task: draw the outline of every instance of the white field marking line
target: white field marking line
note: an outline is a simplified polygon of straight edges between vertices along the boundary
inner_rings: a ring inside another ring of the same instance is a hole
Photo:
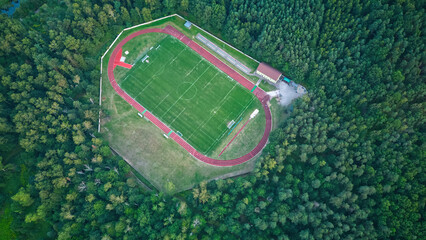
[[[239,114],[236,119],[238,119],[245,113],[247,109],[251,104],[254,100],[254,99],[253,97],[250,101]],[[227,132],[228,129],[224,129],[222,132],[222,134],[217,138],[216,139],[214,143],[212,143],[212,144],[208,150],[209,152],[210,150],[216,142],[221,140],[226,132]],[[240,106],[242,106],[241,103]],[[229,118],[229,115],[228,116]]]
[[[160,106],[158,105],[162,105],[161,104],[170,94],[171,93],[167,94],[167,96],[162,99],[153,109],[156,109]],[[174,61],[173,59],[173,61],[168,64],[170,64]],[[155,75],[153,77],[157,75],[155,73]],[[165,68],[165,66],[162,67]],[[175,58],[176,60],[176,57]]]
[[[131,67],[133,68],[129,70],[132,71],[128,73],[128,76],[132,76],[134,79],[138,80],[137,78],[133,76],[133,72],[137,70],[142,69],[144,71],[145,71],[150,67],[153,62],[149,63],[148,65],[142,64],[136,64],[134,65],[138,67]],[[154,72],[153,76],[157,75]],[[146,68],[143,68],[144,67]],[[124,80],[123,81],[124,83]]]
[[[138,61],[139,64],[138,69],[142,69],[144,71],[146,70],[150,67],[155,63],[157,62],[158,57],[154,58],[155,57],[151,57],[151,59],[147,64],[146,62],[142,63]],[[156,71],[158,72],[161,70]],[[143,69],[141,68],[144,67]],[[154,75],[156,75],[155,73]]]
[[[141,105],[143,106],[142,104],[137,101],[136,100],[136,99],[145,89],[145,88],[149,86],[152,81],[150,81],[144,88],[144,89],[142,89],[134,98],[130,95],[132,94],[127,93],[123,88],[123,92],[124,91],[134,100]],[[128,75],[137,80],[138,82],[138,79],[132,75]]]
[[[172,60],[165,64],[163,64],[161,68],[155,72],[153,76],[157,76],[158,74],[161,70],[162,69],[164,70],[166,66],[171,64],[180,54],[186,50],[186,47],[184,47],[182,51],[177,54]],[[153,64],[158,58],[158,56],[156,59],[149,62],[147,66],[142,70],[145,70]],[[175,55],[166,49],[162,48],[159,50],[165,51],[165,52],[173,57]],[[142,64],[138,66],[141,67],[146,65]],[[160,54],[162,53],[157,53]]]
[[[216,140],[215,139],[208,135],[204,130],[200,129],[199,131],[206,135],[206,136],[212,140]]]
[[[141,93],[153,82],[152,78],[151,81],[149,81],[143,89],[142,89],[140,93]],[[130,76],[135,79],[137,81],[138,81],[140,80],[132,75]]]
[[[216,138],[216,139],[209,148],[208,150],[209,152],[211,148],[212,148],[214,144],[222,139],[224,135],[229,129],[224,129],[221,133],[219,137]],[[244,113],[250,104],[252,103],[253,99],[251,99],[251,100],[245,107],[244,106],[240,104],[241,108],[242,107],[244,107],[240,112],[237,116],[236,119],[239,119]],[[228,114],[227,119],[228,119],[230,115],[234,113],[235,112],[230,112],[232,113]]]
[[[235,88],[236,84],[228,91],[228,92],[226,96],[224,97],[220,103],[221,103],[218,109],[219,112],[220,109],[226,101],[225,101],[227,97],[234,88]],[[201,128],[205,126],[204,125],[216,114],[212,114],[209,119],[202,124],[202,125],[195,129],[194,130],[191,134],[190,136],[191,138],[193,134]]]
[[[224,133],[219,137],[215,139],[217,140],[213,140],[215,141],[211,144],[206,152],[208,153],[211,149],[220,139],[223,135]]]
[[[150,80],[147,84],[135,98],[135,99],[146,90],[146,89],[154,80],[153,78],[158,75],[156,74],[161,71],[162,68],[164,71],[165,66],[162,66],[157,72],[153,74]],[[137,81],[139,81],[139,79],[138,79],[132,75],[128,75],[130,76],[136,80]],[[152,62],[146,67],[148,68],[153,62]],[[140,67],[144,65],[142,64],[140,65],[138,66]],[[147,70],[145,69],[147,68],[143,69],[143,70]],[[167,94],[166,98],[168,96]],[[164,97],[163,101],[165,99]]]
[[[153,77],[159,75],[157,74],[161,71],[164,71],[165,67],[171,64],[180,54],[186,50],[186,48],[185,48],[175,56],[172,60],[165,64],[163,64],[163,65],[158,71],[154,73]],[[172,56],[173,56],[173,53],[172,53],[166,49],[164,48],[162,48],[164,51]],[[149,66],[152,64],[151,62]]]
[[[102,56],[101,55],[100,62],[100,85],[99,102],[99,106],[103,105],[102,104],[102,83],[103,65],[103,59],[110,50],[112,47],[120,37],[122,34],[124,32],[131,29],[141,26],[153,23],[159,21],[163,19],[175,17],[175,16],[180,18],[183,19],[180,15],[176,14],[171,14],[173,15],[170,15],[157,19],[137,25],[127,28],[123,29],[117,36]],[[101,130],[101,107],[99,111],[98,124],[98,132],[102,131]]]
[[[138,100],[137,102],[135,98],[134,98],[127,92],[123,89],[122,89],[127,95],[137,103],[142,106],[144,106],[138,102]]]
[[[207,152],[211,150],[211,149],[216,143],[217,142],[221,140],[226,132],[228,132],[226,131],[230,129],[224,129],[221,133],[219,137],[218,136],[210,146],[207,151]],[[233,114],[235,112],[230,112],[232,113],[228,114],[227,118],[229,118],[229,115]],[[237,118],[238,120],[238,117]]]
[[[167,114],[170,109],[177,103],[190,88],[198,81],[201,77],[209,68],[208,66],[205,71],[201,74],[199,76],[191,85],[191,86],[187,88],[183,94],[175,101],[176,102],[171,105],[173,106],[170,106],[168,110],[162,115],[162,117],[166,114]]]
[[[163,65],[165,66],[170,64],[176,59],[177,59],[180,54],[186,50],[186,47],[184,47],[182,51],[177,54],[172,60],[165,64]],[[168,50],[163,48],[165,51],[173,56],[173,53],[169,51]]]
[[[152,109],[158,109],[156,108],[160,106],[158,105],[162,105],[161,104],[170,94],[169,92],[155,107]]]
[[[209,85],[210,85],[214,78],[216,78],[216,77],[219,73],[220,72],[216,72],[216,73],[210,80],[203,88],[204,89]]]
[[[215,141],[215,139],[209,136],[206,132],[201,129],[200,128],[198,132],[200,132],[204,134],[206,136],[212,141]],[[206,151],[205,153],[207,153]]]
[[[162,48],[163,52],[164,51],[172,57],[170,57],[171,59],[174,55],[174,58],[167,64],[169,64],[175,61],[178,56],[184,51],[185,51],[187,47],[185,44],[185,46],[181,52],[180,52],[176,55],[174,54],[170,51],[165,48]]]
[[[200,60],[188,73],[184,76],[189,76],[195,69],[198,65],[198,64],[204,60],[200,59]]]
[[[174,119],[170,124],[170,126],[173,124],[176,119],[178,119],[178,118],[186,109],[185,107]]]
[[[201,129],[198,131],[203,133],[203,134],[209,138],[211,139],[209,140],[213,140],[213,144],[217,141],[211,137],[202,130]],[[211,144],[209,148],[207,151],[201,153],[206,154],[207,154],[211,147]],[[188,138],[188,140],[193,137],[192,136],[191,134],[191,137]]]
[[[125,77],[125,79],[123,79],[123,82],[122,80],[120,84],[116,83],[121,87],[121,83],[122,85],[125,81],[126,80],[127,80],[128,77],[132,75],[129,75]]]
[[[144,89],[143,89],[139,92],[135,98],[135,99],[144,92],[144,90],[150,85],[152,81],[148,83],[144,88]]]
[[[153,110],[158,108],[161,104],[170,94],[170,93],[166,95],[153,109]],[[161,69],[163,69],[164,70],[166,66],[167,65],[171,64],[174,60],[174,59],[178,58],[176,57],[185,50],[185,48],[179,53],[178,54],[178,55],[176,55],[176,56],[172,61],[164,65],[163,65]],[[164,50],[165,51],[169,53],[173,56],[173,54],[168,51],[167,50],[163,48]],[[157,76],[157,74],[154,74],[153,77]],[[157,71],[160,72],[160,70]],[[151,83],[153,80],[150,82]]]
[[[221,132],[220,136],[215,139],[214,140],[213,142],[209,147],[207,151],[208,152],[210,151],[212,147],[217,143],[215,142],[218,142],[229,129],[225,129]],[[232,113],[228,114],[227,118],[229,118],[230,115],[234,113],[235,112],[230,112]]]
[[[231,96],[230,98],[236,102],[234,103],[236,103],[242,107],[242,108],[246,107],[243,105],[237,100],[233,97]],[[250,101],[251,102],[253,98],[251,96]]]

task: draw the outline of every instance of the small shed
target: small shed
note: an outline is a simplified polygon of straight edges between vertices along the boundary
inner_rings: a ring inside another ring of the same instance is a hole
[[[184,25],[186,28],[191,29],[192,25],[192,23],[188,21],[186,21],[186,23]]]

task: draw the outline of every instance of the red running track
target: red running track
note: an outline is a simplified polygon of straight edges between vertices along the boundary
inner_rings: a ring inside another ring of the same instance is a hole
[[[114,68],[118,65],[115,60],[120,58],[123,45],[135,37],[143,34],[155,32],[168,34],[175,37],[181,41],[202,56],[239,83],[247,89],[252,90],[254,86],[254,84],[242,76],[240,74],[218,59],[206,50],[190,39],[173,27],[169,25],[163,29],[159,28],[144,29],[129,35],[116,46],[111,55],[108,65],[108,77],[111,84],[115,91],[126,101],[140,112],[144,112],[145,108],[137,102],[119,87],[114,76]],[[173,131],[170,136],[173,139],[193,156],[197,159],[208,164],[218,166],[234,166],[248,161],[262,151],[268,140],[272,124],[271,112],[268,106],[269,97],[264,91],[257,87],[253,92],[262,104],[265,114],[266,122],[265,130],[262,138],[255,148],[247,154],[238,158],[227,160],[219,160],[208,157],[200,153],[182,138]],[[148,111],[143,115],[146,117],[158,127],[167,134],[172,130]]]
[[[131,64],[125,63],[120,61],[122,54],[122,49],[120,49],[115,58],[114,63],[114,69],[117,65],[120,66],[130,69],[133,67]]]

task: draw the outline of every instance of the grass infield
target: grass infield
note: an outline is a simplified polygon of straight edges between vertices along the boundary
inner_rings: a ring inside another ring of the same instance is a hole
[[[121,88],[172,129],[180,132],[185,140],[200,152],[206,155],[217,152],[217,148],[227,136],[229,130],[227,126],[230,121],[235,121],[250,114],[256,108],[262,109],[260,103],[250,91],[244,88],[231,78],[177,39],[168,35],[156,33],[149,33],[131,40],[123,46],[123,54],[126,50],[130,52],[126,58],[126,62],[135,65],[129,70],[118,66],[114,72],[117,81]],[[142,51],[139,42],[149,43],[149,49],[145,43]],[[147,61],[140,61],[147,55]]]

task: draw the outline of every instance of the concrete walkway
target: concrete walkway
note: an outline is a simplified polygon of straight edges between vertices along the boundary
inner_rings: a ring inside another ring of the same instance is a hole
[[[222,49],[200,34],[198,33],[195,37],[215,52],[224,58],[233,65],[237,67],[239,69],[246,74],[251,75],[253,70],[249,68],[234,58]]]

